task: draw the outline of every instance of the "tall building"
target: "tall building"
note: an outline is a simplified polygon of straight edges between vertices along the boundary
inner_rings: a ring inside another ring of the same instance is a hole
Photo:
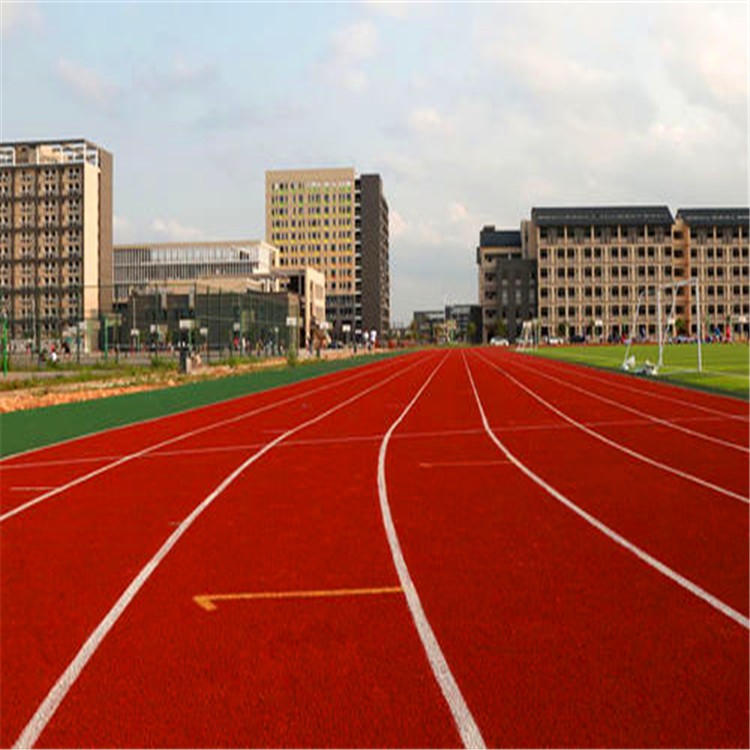
[[[311,266],[324,272],[326,277],[326,314],[335,339],[342,339],[375,330],[380,337],[388,331],[390,314],[388,247],[388,209],[379,175],[356,175],[353,168],[334,169],[276,170],[266,172],[266,240],[279,248],[279,268],[296,269]]]
[[[686,261],[686,272],[692,278],[697,278],[701,287],[700,316],[704,329],[730,327],[733,333],[747,336],[750,331],[750,285],[749,244],[750,210],[746,208],[695,208],[691,209],[678,209],[673,234],[676,252],[681,251]],[[691,294],[692,290],[688,287],[685,312],[691,334],[697,332],[697,302]]]
[[[671,324],[675,333],[698,334],[699,322],[704,333],[730,331],[735,335],[748,337],[750,314],[748,243],[750,211],[746,208],[711,208],[679,209],[674,218],[668,206],[567,207],[533,207],[530,220],[521,222],[521,232],[497,231],[493,226],[482,229],[476,258],[479,269],[479,302],[483,309],[484,341],[497,321],[504,320],[512,334],[512,318],[506,306],[513,299],[512,286],[536,302],[538,312],[530,309],[530,315],[537,318],[541,337],[589,338],[607,340],[630,335],[635,319],[638,336],[656,337],[660,317],[656,290],[662,290],[662,325]],[[512,263],[534,263],[537,271],[510,280]],[[692,286],[682,283],[692,278],[700,280],[700,316]],[[508,296],[503,295],[503,275],[508,276]]]
[[[32,141],[0,144],[0,305],[9,322],[9,334],[12,339],[32,341],[37,348],[67,335],[85,319],[96,321],[112,307],[112,154],[84,139],[54,141]],[[87,339],[94,335],[94,330],[86,330]]]
[[[533,208],[531,214],[533,245],[537,253],[540,332],[542,336],[589,336],[606,339],[627,334],[642,290],[686,277],[685,254],[674,248],[672,234],[674,220],[668,206],[624,206],[613,207]],[[655,293],[652,299],[646,300],[637,324],[648,335],[656,335],[658,314]]]
[[[513,342],[521,332],[523,323],[536,317],[537,313],[537,264],[535,258],[530,258],[524,232],[516,230],[499,230],[490,224],[481,230],[477,254],[479,301],[482,312],[481,340],[486,343],[495,335],[509,338]]]

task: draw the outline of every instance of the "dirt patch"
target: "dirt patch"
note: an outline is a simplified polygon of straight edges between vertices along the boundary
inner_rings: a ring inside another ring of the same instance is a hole
[[[156,375],[147,373],[137,378],[113,378],[75,383],[66,382],[61,379],[53,382],[46,380],[28,388],[0,392],[0,413],[105,398],[143,391],[161,389],[198,381],[227,377],[280,366],[286,361],[278,357],[261,362],[231,366],[201,367],[194,369],[190,375],[179,375],[175,373]]]
[[[107,383],[96,385],[88,383],[74,390],[63,391],[61,388],[49,387],[40,392],[35,389],[21,389],[0,394],[0,413],[10,412],[20,410],[109,397],[163,387],[163,385],[132,385],[118,386]]]

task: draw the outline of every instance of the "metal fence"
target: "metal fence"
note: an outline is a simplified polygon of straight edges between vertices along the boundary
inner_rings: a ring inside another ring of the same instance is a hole
[[[89,364],[112,359],[127,359],[135,363],[149,363],[154,356],[177,356],[178,352],[185,349],[203,355],[208,361],[225,357],[250,356],[258,357],[283,355],[299,346],[300,322],[299,297],[295,294],[284,292],[236,291],[206,284],[176,283],[130,288],[127,296],[116,299],[108,309],[93,307],[79,312],[60,296],[58,305],[44,289],[22,307],[10,298],[2,302],[2,344],[3,366],[17,369],[38,366],[49,361]],[[86,299],[86,293],[77,295],[79,300]],[[97,294],[98,300],[109,296]]]

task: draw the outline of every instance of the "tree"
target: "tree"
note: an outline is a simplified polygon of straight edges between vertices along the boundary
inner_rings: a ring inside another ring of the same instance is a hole
[[[476,324],[472,321],[470,321],[467,326],[466,331],[466,338],[467,342],[471,343],[475,343],[475,339],[477,330]]]

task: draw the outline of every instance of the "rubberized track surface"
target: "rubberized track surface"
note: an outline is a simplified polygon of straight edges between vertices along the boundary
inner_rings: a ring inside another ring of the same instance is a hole
[[[748,414],[746,403],[495,350],[417,353],[3,460],[0,512],[0,738],[3,746],[75,747],[370,746],[748,746]]]

